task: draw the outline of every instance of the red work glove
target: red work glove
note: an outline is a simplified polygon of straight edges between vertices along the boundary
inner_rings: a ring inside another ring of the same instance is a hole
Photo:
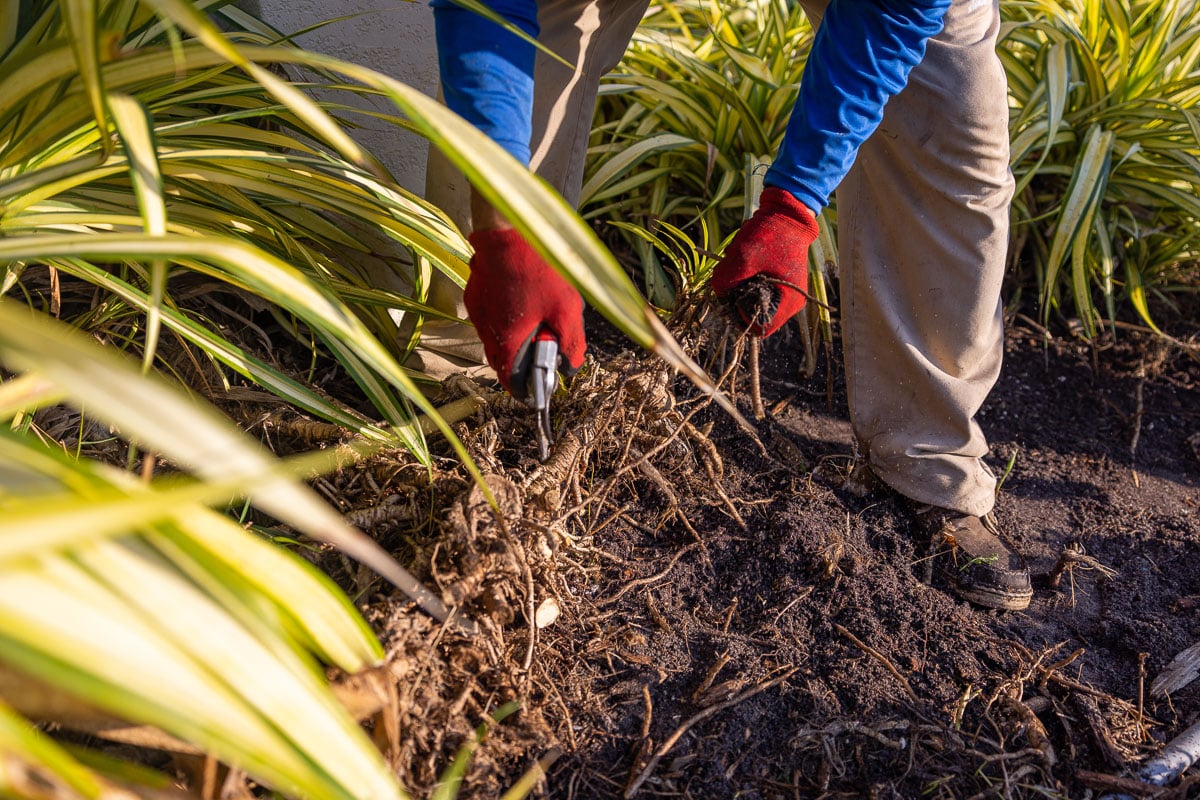
[[[465,305],[484,347],[486,357],[501,383],[515,397],[522,400],[527,394],[528,369],[532,360],[525,357],[536,333],[543,330],[556,338],[559,349],[559,371],[570,377],[583,365],[586,343],[583,326],[583,302],[578,292],[549,266],[515,229],[489,229],[472,233],[468,238],[475,251],[470,263],[471,270],[464,294]]]
[[[762,192],[758,209],[736,234],[713,273],[711,284],[716,295],[733,306],[752,334],[763,338],[775,332],[804,307],[806,301],[808,248],[818,235],[818,228],[813,213],[790,193],[772,186]]]

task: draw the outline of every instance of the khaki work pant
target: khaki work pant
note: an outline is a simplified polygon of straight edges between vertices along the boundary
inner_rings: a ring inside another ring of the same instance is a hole
[[[1014,184],[1010,173],[1006,77],[995,50],[1000,17],[996,0],[953,0],[942,33],[929,42],[924,60],[912,73],[907,87],[889,102],[880,130],[860,149],[855,166],[837,191],[842,325],[851,422],[863,456],[877,477],[910,499],[981,516],[994,504],[995,478],[982,459],[989,447],[974,417],[998,377],[1003,348],[1000,290],[1006,261],[1009,209]],[[533,168],[574,203],[581,189],[586,146],[600,77],[618,62],[647,4],[645,0],[549,0],[539,12],[543,43],[580,67],[576,73],[539,54],[535,81]],[[428,196],[467,228],[469,191],[465,181],[432,158]],[[828,0],[806,0],[801,4],[817,26]],[[452,291],[442,301],[458,302]]]

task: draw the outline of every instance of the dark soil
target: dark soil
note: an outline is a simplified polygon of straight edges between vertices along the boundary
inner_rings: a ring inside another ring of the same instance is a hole
[[[557,798],[1098,797],[1200,718],[1200,680],[1163,696],[1152,685],[1175,655],[1200,641],[1200,313],[1170,320],[1184,347],[1127,326],[1092,343],[1048,335],[1024,316],[1010,320],[1005,368],[980,417],[992,446],[991,465],[1004,477],[996,512],[1009,543],[1029,561],[1037,585],[1032,605],[1021,613],[983,611],[955,598],[939,577],[926,581],[928,560],[898,499],[885,493],[861,497],[843,488],[853,459],[836,352],[824,355],[811,378],[800,375],[799,340],[780,333],[762,345],[761,395],[767,414],[751,436],[687,384],[592,321],[593,362],[554,407],[559,439],[550,464],[537,464],[533,416],[516,402],[463,381],[448,383],[445,398],[483,391],[489,404],[455,429],[485,473],[503,512],[503,526],[447,447],[429,472],[404,454],[386,454],[316,482],[319,490],[483,629],[473,638],[435,621],[365,570],[330,552],[318,560],[362,605],[388,647],[391,692],[368,723],[405,785],[424,797],[478,725],[509,702],[521,703],[478,747],[459,797],[499,797],[541,760],[549,766],[534,795]],[[263,393],[237,388],[216,398],[279,451],[309,449],[335,429],[295,418]],[[688,345],[720,373],[717,321],[687,327]],[[1200,768],[1194,768],[1159,797],[1200,797]],[[745,366],[722,383],[751,416]]]
[[[992,445],[991,465],[1004,477],[996,512],[1009,544],[1031,564],[1037,593],[1025,613],[984,611],[957,599],[937,576],[927,583],[925,554],[899,501],[883,492],[861,498],[843,488],[851,463],[851,438],[834,354],[809,379],[799,375],[798,342],[778,335],[762,347],[762,398],[768,413],[753,438],[690,388],[592,327],[595,363],[556,410],[561,471],[538,466],[531,417],[503,398],[457,429],[500,497],[508,524],[504,529],[448,458],[430,486],[404,489],[415,506],[441,508],[426,529],[381,525],[375,533],[486,629],[476,640],[443,629],[385,591],[371,610],[391,647],[401,694],[393,754],[408,785],[427,788],[471,729],[506,700],[520,700],[523,710],[494,727],[477,754],[462,796],[497,796],[542,757],[558,755],[537,792],[554,798],[1096,797],[1200,718],[1200,681],[1162,697],[1150,685],[1176,654],[1200,639],[1200,361],[1183,349],[1127,327],[1095,344],[1051,338],[1022,317],[1009,325],[1006,367],[980,418]],[[1200,778],[1185,778],[1164,797],[1200,797]],[[552,602],[562,614],[539,631],[530,622]],[[745,368],[737,379],[738,406],[750,416]],[[477,390],[461,382],[447,394]]]
[[[549,767],[534,795],[557,798],[1098,797],[1200,718],[1200,680],[1163,697],[1150,688],[1172,657],[1200,641],[1200,365],[1195,351],[1127,326],[1092,343],[1049,335],[1025,317],[1010,320],[1005,368],[980,418],[992,446],[991,465],[1004,477],[995,513],[1010,545],[1031,565],[1037,590],[1030,608],[1020,613],[979,610],[956,598],[935,574],[899,500],[883,492],[863,497],[844,489],[853,456],[836,352],[823,354],[812,377],[801,376],[799,335],[778,334],[761,346],[761,395],[767,414],[751,436],[690,386],[591,321],[592,363],[554,407],[559,442],[548,465],[537,463],[534,419],[520,404],[465,381],[448,382],[442,399],[482,392],[489,404],[455,429],[485,473],[503,511],[503,526],[447,448],[429,473],[403,454],[386,455],[317,482],[318,488],[484,630],[474,638],[437,623],[372,575],[331,554],[320,564],[358,599],[387,645],[395,693],[374,720],[375,735],[407,786],[424,796],[479,724],[511,700],[522,709],[490,727],[461,789],[461,797],[498,797],[541,761]],[[275,448],[312,448],[312,425],[241,402],[243,418],[268,427]],[[718,320],[688,326],[688,345],[720,373]],[[723,379],[747,417],[751,408],[744,356],[737,374]],[[1163,797],[1200,797],[1195,768]],[[1174,320],[1175,335],[1197,339],[1195,316]]]

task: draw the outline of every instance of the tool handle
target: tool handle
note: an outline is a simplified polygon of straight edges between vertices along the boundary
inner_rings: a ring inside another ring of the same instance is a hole
[[[542,329],[535,336],[532,345],[532,362],[528,377],[528,389],[527,396],[531,405],[538,410],[548,408],[550,398],[557,385],[558,341],[552,332]]]

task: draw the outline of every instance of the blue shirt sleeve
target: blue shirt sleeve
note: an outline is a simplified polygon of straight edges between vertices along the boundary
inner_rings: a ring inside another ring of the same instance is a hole
[[[529,165],[533,99],[534,46],[487,19],[448,0],[432,0],[435,20],[435,32],[443,94],[447,106],[477,127],[525,165]],[[490,8],[536,40],[539,32],[536,0],[486,0]]]
[[[860,146],[879,127],[887,101],[905,86],[912,68],[923,59],[927,40],[941,31],[950,0],[831,0],[815,39],[801,83],[799,93],[778,154],[763,183],[787,190],[817,214],[827,205],[829,197],[850,169]]]

